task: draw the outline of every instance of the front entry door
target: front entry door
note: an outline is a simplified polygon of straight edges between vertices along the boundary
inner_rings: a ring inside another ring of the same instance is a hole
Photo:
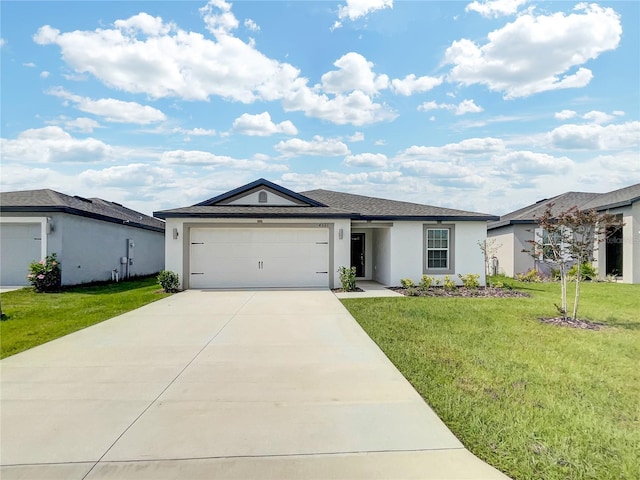
[[[351,238],[351,267],[356,267],[356,277],[365,277],[365,233],[352,233]]]

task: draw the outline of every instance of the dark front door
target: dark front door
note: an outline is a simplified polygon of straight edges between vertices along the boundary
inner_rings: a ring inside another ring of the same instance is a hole
[[[351,238],[351,267],[356,267],[356,277],[365,277],[365,233],[352,233]]]
[[[623,251],[623,241],[622,228],[618,227],[609,229],[607,233],[606,246],[606,260],[605,258],[606,275],[619,276],[623,276],[623,257],[622,259]]]

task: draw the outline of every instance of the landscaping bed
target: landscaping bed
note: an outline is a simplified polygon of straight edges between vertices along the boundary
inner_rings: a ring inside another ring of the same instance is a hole
[[[497,298],[520,297],[526,297],[530,296],[528,293],[516,290],[501,288],[486,287],[470,288],[460,286],[453,289],[447,289],[440,287],[430,288],[425,290],[416,288],[411,289],[395,286],[397,287],[388,287],[388,289],[406,296],[423,297],[484,297]]]

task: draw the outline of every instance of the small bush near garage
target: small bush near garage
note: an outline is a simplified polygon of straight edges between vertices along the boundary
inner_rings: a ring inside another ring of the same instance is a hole
[[[341,284],[343,290],[347,292],[356,291],[356,267],[350,267],[341,266],[338,270],[340,280]]]
[[[39,262],[33,262],[30,264],[29,273],[26,277],[37,293],[59,291],[61,286],[61,269],[60,264],[57,260],[55,252]]]
[[[179,275],[171,271],[162,270],[157,277],[157,280],[159,284],[163,289],[165,293],[174,293],[179,291]]]

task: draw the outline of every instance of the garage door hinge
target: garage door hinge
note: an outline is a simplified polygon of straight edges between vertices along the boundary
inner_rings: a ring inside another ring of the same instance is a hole
[[[204,273],[202,272],[191,272],[191,275],[204,275]]]
[[[204,242],[191,242],[192,245],[195,245],[204,244]]]
[[[328,274],[328,271],[318,271],[315,273],[320,274]]]
[[[330,242],[316,242],[316,244],[327,244]]]

